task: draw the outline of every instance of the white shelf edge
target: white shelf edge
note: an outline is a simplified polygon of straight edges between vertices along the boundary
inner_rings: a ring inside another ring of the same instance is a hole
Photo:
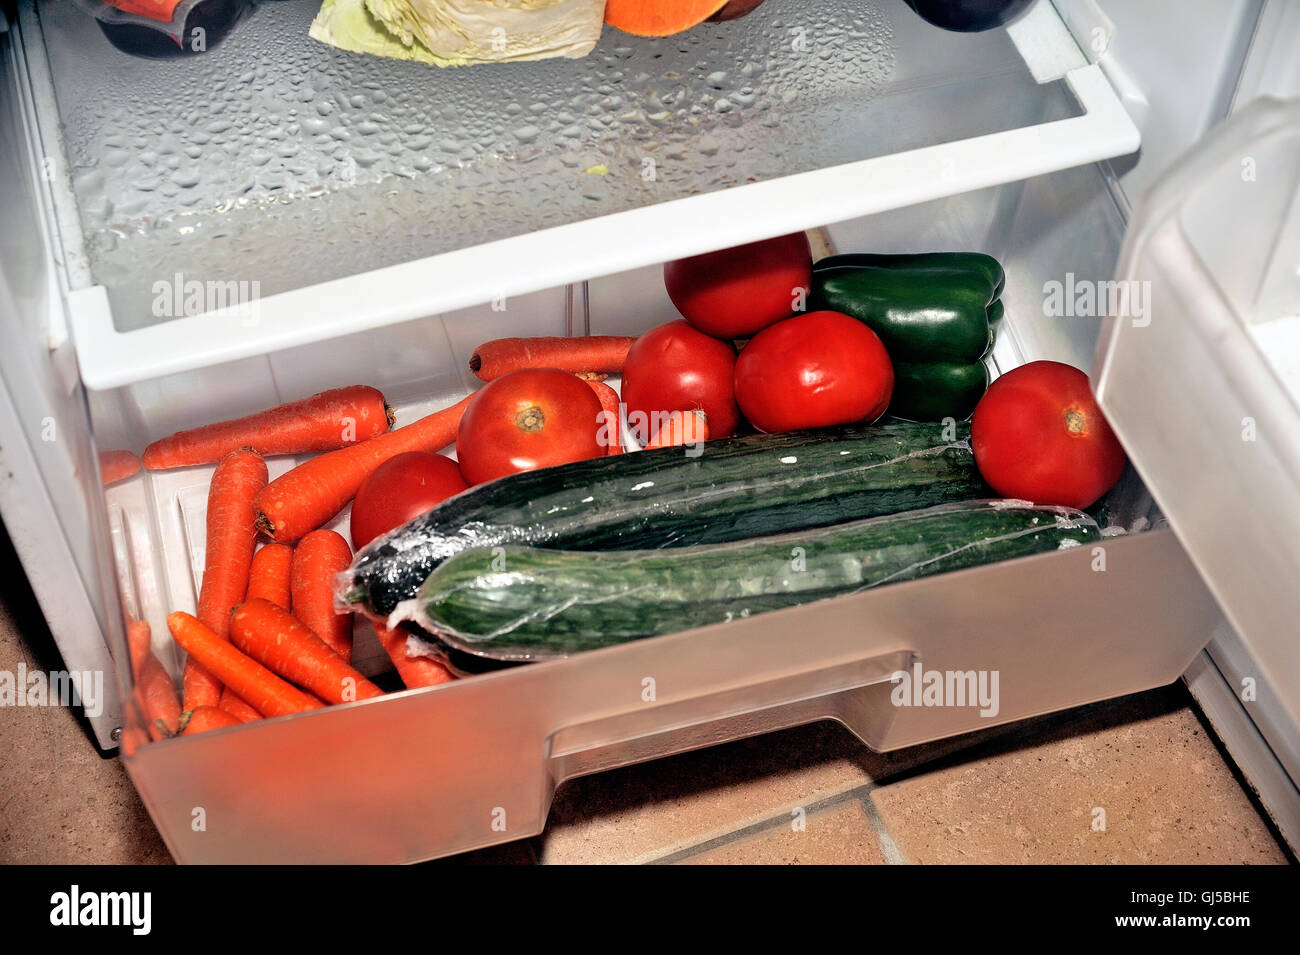
[[[125,333],[116,330],[103,288],[86,288],[68,296],[71,322],[85,386],[102,390],[438,314],[720,248],[890,210],[1127,154],[1139,148],[1140,135],[1098,66],[1090,65],[1069,71],[1064,78],[1084,111],[1077,117],[907,151],[663,203],[539,231],[300,288],[260,299],[255,321],[236,309],[222,309]],[[502,274],[501,262],[530,263]]]

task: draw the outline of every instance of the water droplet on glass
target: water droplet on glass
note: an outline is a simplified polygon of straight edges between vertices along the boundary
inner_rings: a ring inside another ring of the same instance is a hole
[[[259,280],[267,294],[575,220],[851,160],[878,146],[869,107],[892,73],[893,41],[889,26],[896,0],[769,0],[747,17],[655,41],[606,30],[592,56],[448,70],[335,51],[306,36],[319,4],[259,3],[224,41],[202,56],[173,60],[138,60],[116,52],[74,4],[43,4],[41,14],[93,278],[106,286],[122,328],[153,320],[148,293],[154,277],[179,270]],[[792,27],[806,29],[810,52],[797,53],[790,47]],[[655,159],[653,183],[641,177],[645,158]],[[611,175],[585,174],[598,165]]]

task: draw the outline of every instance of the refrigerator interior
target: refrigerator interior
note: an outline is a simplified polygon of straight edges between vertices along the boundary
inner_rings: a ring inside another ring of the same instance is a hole
[[[35,145],[31,194],[50,247],[43,280],[68,302],[67,326],[53,305],[48,339],[77,347],[67,419],[84,448],[136,450],[168,433],[357,381],[381,388],[406,422],[471,390],[467,356],[479,342],[509,334],[633,334],[678,317],[662,288],[662,259],[820,225],[838,251],[984,250],[1004,262],[1006,314],[992,361],[995,373],[1041,357],[1090,367],[1101,319],[1046,316],[1044,283],[1111,279],[1126,226],[1105,159],[1136,148],[1136,128],[1045,1],[1010,30],[961,37],[928,27],[897,3],[771,0],[750,19],[679,43],[610,39],[588,61],[431,73],[420,67],[345,57],[305,39],[314,2],[270,2],[200,61],[146,63],[116,54],[72,3],[21,4],[14,72],[30,89],[20,129]],[[127,758],[128,769],[178,860],[415,861],[540,832],[555,785],[577,775],[815,719],[838,719],[873,748],[890,749],[991,725],[970,711],[901,709],[888,705],[889,673],[918,661],[931,668],[998,668],[1004,676],[1000,723],[1174,681],[1220,626],[1218,608],[1133,472],[1112,497],[1117,534],[1104,542],[1109,569],[1097,573],[1092,553],[1057,553],[916,581],[803,608],[315,713],[148,745]],[[67,521],[85,552],[77,558],[98,623],[75,634],[75,645],[123,645],[118,601],[151,623],[156,651],[175,674],[181,663],[163,623],[166,611],[194,608],[209,468],[140,475],[101,493],[84,467],[71,493],[86,509]],[[176,314],[156,307],[158,291],[186,278],[259,284],[258,310]],[[363,623],[357,630],[359,668],[373,674],[389,664]],[[189,812],[200,803],[236,825],[195,834]],[[662,689],[649,709],[638,691],[649,672]],[[368,810],[379,799],[395,809],[381,819]],[[792,656],[789,633],[809,634]],[[338,837],[319,840],[322,819]],[[273,477],[295,462],[272,460]]]

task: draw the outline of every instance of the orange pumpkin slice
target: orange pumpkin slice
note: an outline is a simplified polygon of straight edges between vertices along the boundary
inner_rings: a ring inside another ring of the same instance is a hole
[[[655,37],[666,37],[689,29],[703,22],[727,5],[727,0],[607,0],[604,17],[606,23],[624,32],[638,36]]]

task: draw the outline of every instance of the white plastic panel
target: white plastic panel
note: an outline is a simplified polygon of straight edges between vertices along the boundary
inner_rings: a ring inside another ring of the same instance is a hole
[[[1143,150],[1113,164],[1128,202],[1135,204],[1170,165],[1228,113],[1248,46],[1269,39],[1256,34],[1265,0],[1052,0],[1086,56],[1101,67],[1141,131]],[[1281,40],[1294,58],[1295,37]],[[1274,0],[1272,6],[1294,5],[1293,0]]]
[[[1100,400],[1136,466],[1251,654],[1260,684],[1275,688],[1274,723],[1291,726],[1292,741],[1300,737],[1300,657],[1295,638],[1300,611],[1300,506],[1300,403],[1288,387],[1284,370],[1300,364],[1300,100],[1260,100],[1236,114],[1177,164],[1136,210],[1116,278],[1141,290],[1150,304],[1150,316],[1114,315],[1109,321],[1093,374]]]
[[[1265,0],[1235,92],[1233,104],[1234,110],[1244,107],[1260,95],[1284,98],[1300,95],[1300,58],[1296,54],[1297,44],[1300,40],[1300,5],[1288,0]]]
[[[100,746],[111,747],[113,730],[121,725],[122,715],[105,634],[121,629],[111,562],[105,558],[109,548],[95,449],[91,441],[85,391],[78,382],[72,344],[63,339],[63,296],[52,260],[53,241],[41,194],[45,181],[39,171],[28,100],[22,95],[19,81],[27,69],[22,53],[0,32],[0,206],[0,417],[0,515],[68,670],[99,672],[105,694],[86,714]]]

